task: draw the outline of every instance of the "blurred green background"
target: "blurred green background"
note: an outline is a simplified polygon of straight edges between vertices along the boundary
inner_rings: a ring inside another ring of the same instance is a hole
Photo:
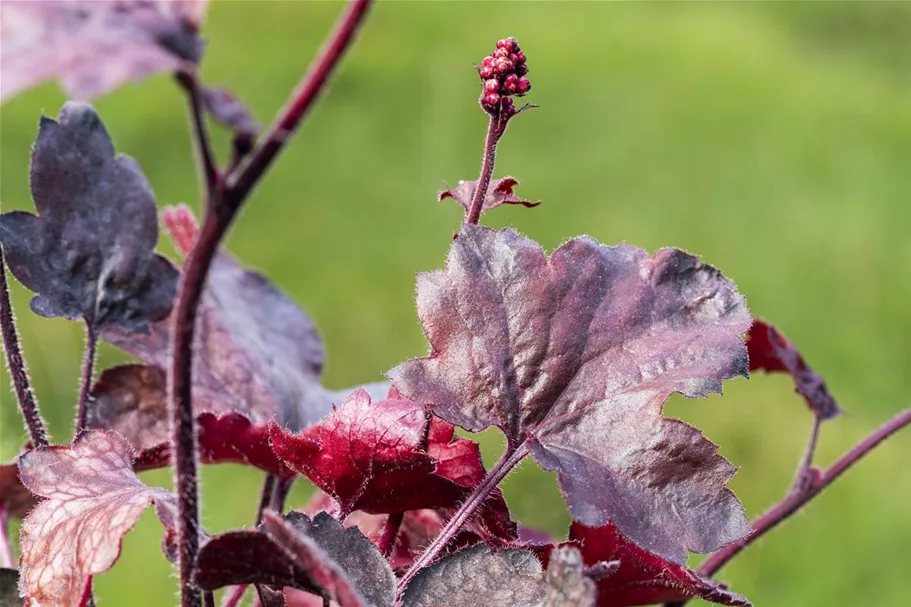
[[[637,4],[542,2],[385,2],[379,4],[328,94],[248,203],[228,245],[246,264],[264,270],[314,316],[328,347],[327,386],[340,387],[377,379],[384,370],[427,349],[413,309],[414,272],[440,267],[462,214],[455,203],[434,201],[442,182],[477,178],[486,118],[477,107],[478,83],[473,68],[501,36],[516,35],[528,56],[536,110],[516,119],[501,145],[496,174],[522,179],[521,195],[544,202],[538,209],[501,208],[483,218],[488,225],[513,225],[549,248],[584,232],[606,243],[627,241],[652,250],[669,244],[697,252],[739,283],[754,314],[775,321],[825,377],[848,414],[825,426],[818,461],[826,464],[905,405],[911,385],[911,3]],[[907,605],[911,594],[911,432],[906,432],[876,451],[810,506],[724,569],[721,577],[760,606]],[[301,75],[341,7],[331,2],[245,2],[214,1],[204,31],[210,43],[202,72],[207,83],[229,86],[267,123]],[[699,401],[672,400],[666,411],[698,425],[740,469],[732,484],[753,517],[783,496],[805,441],[811,418],[786,376],[758,376],[728,383],[725,396]],[[161,203],[199,203],[182,97],[170,78],[161,75],[95,101],[119,149],[139,159]],[[38,318],[27,309],[28,294],[16,283],[13,295],[24,345],[41,404],[59,443],[70,439],[83,336],[79,324]],[[174,573],[158,550],[161,526],[149,513],[125,542],[123,555],[112,573],[97,578],[99,605],[158,606],[177,603]],[[55,116],[64,99],[53,82],[9,102],[2,107],[0,189],[4,210],[31,208],[26,167],[40,112]],[[262,478],[256,471],[227,465],[204,470],[204,524],[213,532],[250,523]],[[505,494],[518,520],[563,535],[569,520],[553,479],[528,462],[506,480]],[[0,386],[3,460],[14,457],[24,437],[5,370]],[[493,460],[501,448],[498,435],[484,436],[485,456]],[[299,481],[289,505],[301,506],[310,488]],[[168,470],[145,475],[149,483],[170,484]],[[100,367],[125,359],[106,347]],[[216,133],[218,150],[227,150],[228,138]]]

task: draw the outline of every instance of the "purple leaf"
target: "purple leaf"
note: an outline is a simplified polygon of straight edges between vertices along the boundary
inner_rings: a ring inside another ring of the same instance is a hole
[[[157,321],[168,315],[176,294],[177,271],[166,259],[153,253],[158,237],[155,201],[147,181],[133,159],[116,154],[110,137],[95,110],[86,104],[67,102],[61,112],[59,122],[42,116],[32,156],[31,187],[38,216],[18,210],[0,215],[0,237],[11,272],[27,287],[37,293],[30,303],[34,312],[46,317],[84,318],[92,329],[112,327],[130,331],[145,331],[149,321]]]
[[[3,40],[2,51],[3,78],[0,87],[0,101],[52,78],[58,78],[68,96],[84,100],[107,92],[131,80],[137,80],[157,72],[168,72],[199,61],[204,46],[197,33],[206,10],[206,0],[127,0],[109,1],[87,0],[45,0],[39,1],[5,1],[0,6],[0,36]]]
[[[831,394],[824,379],[807,364],[799,350],[782,334],[773,326],[761,320],[755,320],[748,334],[747,341],[750,363],[750,370],[763,370],[767,372],[785,372],[792,376],[797,392],[803,397],[811,411],[822,420],[830,420],[841,414],[843,410]]]
[[[461,550],[440,560],[418,573],[407,587],[402,597],[401,607],[449,607],[463,605],[477,605],[481,596],[485,607],[540,607],[547,592],[544,572],[538,558],[531,552],[513,549],[504,549],[493,553],[488,546],[482,544]]]
[[[396,388],[413,401],[428,403],[437,415],[474,433],[497,425],[515,446],[529,439],[532,456],[546,469],[556,471],[574,518],[594,527],[611,521],[635,542],[677,562],[685,562],[687,549],[704,553],[744,536],[749,530],[741,504],[725,486],[735,470],[694,427],[661,416],[662,403],[675,391],[693,398],[720,391],[722,379],[747,374],[746,350],[740,336],[750,326],[750,316],[734,285],[717,270],[676,249],[662,249],[653,256],[629,245],[606,247],[588,238],[571,239],[548,258],[537,244],[510,229],[497,231],[466,224],[450,251],[446,269],[418,275],[417,310],[431,345],[431,356],[404,363],[387,373]]]
[[[504,178],[491,180],[482,209],[484,211],[492,209],[503,204],[518,204],[530,208],[538,206],[540,202],[520,199],[513,194],[514,187],[520,183],[515,178],[506,177]],[[472,200],[477,188],[477,180],[473,181],[460,181],[457,187],[451,190],[443,190],[438,195],[438,199],[441,201],[447,198],[452,198],[465,208],[466,212],[470,211]]]
[[[326,596],[343,607],[391,607],[395,597],[395,578],[391,569],[374,545],[354,527],[347,529],[338,521],[324,512],[312,519],[300,513],[292,512],[284,518],[270,511],[265,511],[262,530],[228,532],[213,538],[201,548],[197,561],[195,581],[204,590],[212,590],[229,585],[251,583],[298,588]]]
[[[329,413],[333,402],[340,402],[340,395],[324,388],[320,383],[324,357],[323,345],[313,324],[304,311],[261,273],[243,268],[227,254],[218,254],[210,269],[208,283],[198,310],[193,377],[193,400],[195,410],[217,413],[241,412],[256,426],[275,418],[280,425],[296,431],[315,423]],[[150,335],[118,330],[106,331],[101,337],[149,364],[163,369],[168,367],[170,323],[166,320],[153,325]],[[185,206],[165,210],[164,221],[185,253],[195,240],[196,228],[192,214]]]
[[[22,523],[20,542],[21,553],[20,560],[21,587],[33,601],[57,607],[78,607],[82,591],[89,576],[107,571],[119,557],[122,539],[149,504],[153,504],[169,536],[176,532],[177,509],[175,496],[163,489],[148,487],[137,478],[132,469],[132,450],[128,442],[115,433],[88,431],[79,435],[70,447],[54,446],[36,449],[19,457],[19,469],[23,484],[36,495],[46,498],[31,511]]]
[[[4,607],[22,607],[24,603],[23,599],[19,597],[18,588],[18,571],[14,569],[0,568],[0,604]]]

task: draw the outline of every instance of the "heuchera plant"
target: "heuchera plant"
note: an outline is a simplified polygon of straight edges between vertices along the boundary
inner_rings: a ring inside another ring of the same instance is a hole
[[[812,464],[820,426],[842,410],[793,344],[771,325],[752,319],[733,282],[694,256],[673,248],[651,254],[629,245],[607,246],[586,237],[572,238],[551,254],[515,230],[480,227],[481,214],[503,204],[536,206],[514,194],[515,178],[493,179],[496,147],[515,117],[534,106],[515,104],[531,90],[526,55],[514,38],[504,38],[478,67],[481,109],[489,118],[480,177],[439,194],[463,205],[466,214],[443,268],[417,277],[417,310],[431,349],[427,357],[405,362],[387,372],[388,382],[336,393],[320,385],[324,348],[308,316],[263,275],[243,267],[219,247],[238,211],[318,98],[364,20],[371,1],[352,0],[320,54],[268,131],[261,132],[238,98],[199,82],[203,0],[4,3],[4,50],[3,97],[56,75],[71,95],[82,100],[158,70],[173,72],[188,101],[204,196],[202,224],[183,206],[167,207],[159,218],[185,258],[182,265],[155,253],[159,221],[151,188],[134,160],[118,153],[99,115],[83,102],[67,102],[56,119],[41,116],[29,178],[37,214],[15,211],[0,215],[0,324],[12,381],[31,440],[15,462],[0,466],[0,601],[5,605],[80,607],[93,604],[92,578],[115,565],[122,538],[151,503],[164,527],[163,553],[179,570],[181,607],[214,606],[214,590],[227,587],[225,606],[237,605],[251,586],[261,606],[438,607],[457,605],[563,607],[681,604],[694,597],[730,606],[750,603],[711,578],[733,556],[807,503],[879,443],[911,422],[907,409],[823,471]],[[696,398],[721,390],[722,381],[757,369],[790,374],[816,420],[793,486],[782,501],[752,523],[727,484],[735,469],[695,427],[662,416],[662,405],[673,392]],[[83,321],[88,335],[73,443],[52,446],[29,383],[13,320],[5,269],[35,293],[30,306],[38,315]],[[200,526],[197,466],[226,461],[261,468],[266,477],[252,527],[211,536]],[[556,474],[574,522],[563,540],[517,526],[498,485],[526,457]],[[492,469],[485,470],[477,443],[455,435],[455,426],[474,433],[496,426],[505,436],[505,452]],[[102,338],[142,361],[105,370],[93,384],[94,351]],[[207,116],[234,131],[231,164],[217,167],[207,133]],[[299,475],[320,489],[311,502],[286,513],[287,491]],[[146,486],[135,473],[167,465],[174,469],[176,492]],[[23,517],[16,570],[6,527],[9,517]],[[712,553],[697,572],[686,567],[689,552]]]

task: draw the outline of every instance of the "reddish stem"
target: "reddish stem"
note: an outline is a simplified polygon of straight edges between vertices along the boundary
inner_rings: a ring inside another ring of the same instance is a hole
[[[98,338],[97,332],[87,323],[86,326],[86,335],[87,341],[84,354],[76,421],[75,431],[74,435],[78,435],[85,427],[87,415],[87,411],[92,383]]]
[[[807,445],[803,454],[795,476],[791,491],[794,492],[801,492],[812,486],[813,480],[813,472],[812,465],[818,443],[819,436],[822,423],[824,421],[820,415],[815,414]]]
[[[212,591],[205,591],[203,597],[205,607],[215,607],[214,595]]]
[[[36,400],[29,379],[25,362],[22,356],[11,303],[2,248],[0,248],[0,330],[7,362],[20,410],[29,434],[33,447],[43,447],[48,445],[49,441],[45,423],[40,414]]]
[[[388,559],[393,550],[404,519],[404,512],[393,513],[388,515],[382,535],[379,541],[378,548],[382,555]]]
[[[248,161],[231,174],[228,179],[227,197],[228,205],[232,207],[239,206],[268,169],[322,91],[349,46],[372,4],[372,0],[352,0],[322,49],[316,61],[304,76],[276,121],[264,136],[261,144],[251,154]]]
[[[785,499],[752,522],[752,532],[749,536],[726,546],[711,555],[698,570],[701,575],[709,577],[713,575],[745,548],[773,529],[803,507],[881,443],[907,426],[911,425],[911,407],[901,412],[864,439],[843,455],[817,478],[814,483],[803,491],[790,493]],[[688,601],[668,604],[668,607],[682,607]]]
[[[272,474],[266,474],[264,480],[263,486],[254,522],[254,526],[258,526],[262,520],[263,512],[269,507],[274,495],[277,477]]]
[[[214,154],[205,121],[205,111],[197,76],[194,72],[180,71],[175,75],[178,82],[186,92],[189,105],[192,126],[194,130],[192,138],[197,159],[197,165],[200,169],[207,192],[214,191],[221,175],[216,163]]]
[[[483,210],[483,206],[494,170],[497,144],[502,133],[500,126],[500,111],[491,113],[485,140],[485,145],[480,176],[474,194],[466,222],[473,225],[477,225]]]
[[[458,533],[464,525],[505,477],[528,453],[528,443],[524,442],[515,447],[509,446],[501,458],[443,528],[440,533],[408,570],[398,583],[398,594],[402,593],[413,578],[419,571],[430,564]]]
[[[9,517],[4,508],[0,507],[0,567],[7,568],[15,568],[15,559],[9,534],[8,523]]]
[[[79,607],[92,607],[94,603],[92,596],[92,578],[93,577],[89,576],[85,584],[79,603]]]
[[[234,587],[226,596],[224,602],[222,603],[222,607],[237,607],[240,603],[249,585],[240,585]]]

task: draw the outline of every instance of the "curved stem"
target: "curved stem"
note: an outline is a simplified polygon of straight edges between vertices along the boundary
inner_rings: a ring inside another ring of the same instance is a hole
[[[283,478],[279,477],[275,487],[275,490],[269,505],[270,509],[280,514],[283,512],[286,501],[295,478],[293,477]]]
[[[904,428],[911,425],[911,407],[901,412],[864,439],[843,455],[817,478],[814,483],[804,491],[790,493],[785,499],[755,520],[751,525],[753,531],[750,535],[715,552],[699,567],[698,572],[708,578],[713,575],[744,549],[794,514],[836,480],[851,467],[884,441]],[[682,607],[687,601],[669,604],[668,607]]]
[[[199,168],[207,191],[213,191],[221,177],[215,158],[205,121],[205,112],[198,79],[195,72],[181,71],[176,73],[176,79],[186,93],[189,105],[192,126],[194,130],[192,139],[197,157],[197,164]]]
[[[465,223],[477,225],[481,214],[494,169],[497,144],[501,135],[499,112],[490,114],[480,175],[467,218]]]
[[[322,91],[347,49],[351,44],[371,5],[373,0],[352,0],[322,49],[318,58],[305,75],[287,103],[257,149],[251,153],[248,160],[229,176],[227,193],[229,207],[239,205],[265,173]]]
[[[398,592],[401,593],[420,570],[432,563],[439,553],[445,548],[503,479],[528,453],[528,443],[524,442],[514,448],[509,446],[501,458],[443,528],[440,533],[408,570],[398,583]]]
[[[2,248],[0,246],[0,330],[7,363],[19,406],[33,447],[43,447],[49,444],[48,434],[45,423],[39,412],[38,405],[31,387],[26,365],[22,355],[14,318],[6,275],[6,268]]]
[[[821,428],[823,420],[820,415],[814,415],[814,420],[811,429],[807,445],[803,454],[795,476],[791,491],[798,492],[805,490],[812,485],[813,480],[812,473],[812,468]]]
[[[254,526],[258,526],[262,520],[263,512],[269,507],[274,495],[277,477],[275,474],[266,474],[264,480],[263,486],[254,522]]]
[[[87,411],[92,383],[98,338],[97,332],[88,324],[86,326],[86,335],[87,341],[84,354],[76,421],[75,434],[77,434],[85,428],[87,415]]]

